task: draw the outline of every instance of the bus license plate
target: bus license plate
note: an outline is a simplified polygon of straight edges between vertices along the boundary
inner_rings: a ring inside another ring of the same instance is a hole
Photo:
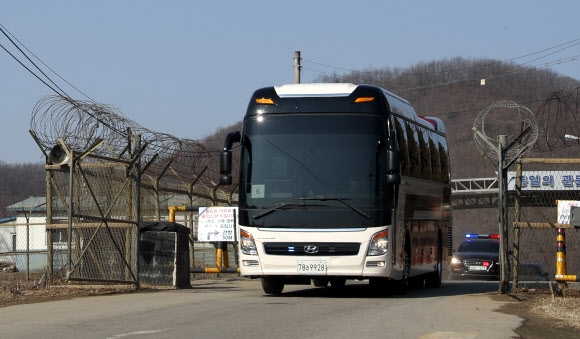
[[[483,271],[487,270],[487,267],[485,266],[471,266],[470,265],[469,270],[474,271]]]
[[[325,275],[326,273],[326,263],[324,260],[314,261],[298,260],[297,263],[297,273],[300,274]]]

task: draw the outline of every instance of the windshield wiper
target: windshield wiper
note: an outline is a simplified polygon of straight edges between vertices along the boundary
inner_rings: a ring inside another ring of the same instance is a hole
[[[275,206],[259,213],[253,216],[254,219],[258,219],[273,212],[277,210],[284,209],[288,207],[293,207],[297,206],[302,207],[307,206],[303,203],[283,203]]]
[[[351,205],[344,200],[350,200],[347,198],[329,197],[321,196],[317,196],[319,197],[303,198],[294,198],[297,200],[306,200],[327,201],[338,201],[350,208],[354,211],[367,218],[367,219],[371,219],[371,218],[368,214],[361,210]]]

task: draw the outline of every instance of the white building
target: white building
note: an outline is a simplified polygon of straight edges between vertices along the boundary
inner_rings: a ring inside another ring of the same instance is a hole
[[[43,197],[30,197],[22,201],[7,207],[6,211],[13,211],[17,212],[17,216],[0,220],[0,261],[14,263],[19,271],[24,271],[28,268],[31,272],[38,271],[40,272],[46,270],[46,252],[47,248],[46,229],[46,199]]]

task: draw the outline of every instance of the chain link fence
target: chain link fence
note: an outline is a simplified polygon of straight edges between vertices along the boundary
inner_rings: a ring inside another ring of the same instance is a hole
[[[138,253],[138,226],[140,222],[156,222],[169,220],[169,206],[211,206],[230,203],[231,195],[218,189],[212,189],[200,183],[195,185],[176,175],[171,166],[164,176],[154,178],[146,175],[141,175],[137,178],[138,166],[132,166],[127,161],[98,157],[92,158],[89,154],[85,159],[74,164],[72,172],[68,167],[46,165],[50,172],[50,192],[52,197],[47,205],[47,214],[53,222],[47,226],[51,241],[48,245],[52,250],[48,257],[52,259],[48,272],[66,272],[66,278],[70,280],[119,282],[124,283],[138,283],[137,257]],[[179,214],[175,221],[189,228],[190,256],[189,260],[193,267],[215,267],[216,260],[215,256],[216,250],[214,244],[200,242],[197,238],[197,213],[193,211]],[[227,266],[234,267],[236,263],[228,258]]]
[[[534,164],[535,159],[525,159],[521,174],[512,173],[511,180],[507,185],[515,191],[516,181],[519,177],[521,189],[520,207],[518,207],[517,198],[513,196],[515,207],[511,209],[508,225],[513,225],[509,229],[510,249],[514,254],[514,263],[519,262],[517,275],[521,285],[524,280],[543,280],[542,274],[531,274],[525,270],[531,270],[531,264],[538,265],[549,275],[543,279],[554,281],[556,271],[556,258],[557,248],[556,233],[558,228],[563,228],[565,233],[566,267],[568,274],[580,275],[580,228],[570,227],[570,204],[580,203],[580,171],[576,170],[578,166],[575,159],[541,159],[542,165]]]
[[[15,221],[0,223],[0,272],[19,272],[27,274],[32,273],[44,273],[46,270],[47,257],[46,234],[44,224],[20,222]]]

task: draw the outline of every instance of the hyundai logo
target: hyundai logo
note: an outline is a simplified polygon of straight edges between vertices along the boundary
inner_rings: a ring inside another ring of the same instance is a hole
[[[319,252],[319,247],[315,245],[306,245],[308,246],[304,246],[304,251],[309,254],[314,254]]]

